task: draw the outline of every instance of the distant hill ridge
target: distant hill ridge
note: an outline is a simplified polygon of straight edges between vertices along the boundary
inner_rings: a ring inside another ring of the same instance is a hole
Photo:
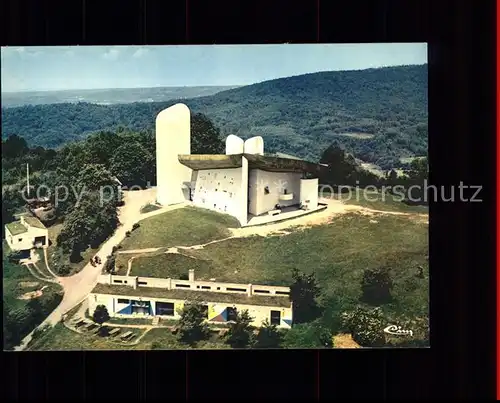
[[[90,133],[101,130],[113,130],[120,126],[126,126],[134,130],[154,129],[155,116],[161,110],[178,102],[186,103],[193,113],[203,112],[220,128],[223,135],[234,134],[244,138],[260,134],[265,140],[266,152],[288,154],[311,160],[318,160],[324,150],[332,143],[337,143],[362,160],[376,164],[383,168],[399,164],[400,158],[427,154],[427,65],[416,65],[351,71],[319,72],[272,80],[219,92],[213,95],[187,99],[178,99],[161,102],[135,103],[115,105],[97,105],[88,103],[39,105],[14,108],[2,108],[2,138],[12,134],[18,134],[26,138],[30,145],[57,147],[67,142],[84,138]],[[345,133],[357,133],[363,136],[350,136]]]

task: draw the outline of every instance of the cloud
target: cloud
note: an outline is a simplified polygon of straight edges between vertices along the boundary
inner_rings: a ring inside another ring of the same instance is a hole
[[[149,50],[145,48],[138,48],[133,54],[132,56],[135,58],[141,58],[143,56],[147,55],[149,52]]]
[[[120,51],[120,49],[116,48],[111,48],[104,53],[102,57],[106,60],[110,60],[111,61],[115,60],[119,57]]]
[[[23,54],[25,52],[25,48],[23,47],[16,47],[18,48],[16,48],[12,49],[20,54]]]
[[[75,55],[75,52],[73,50],[69,50],[65,52],[65,55],[71,57]]]

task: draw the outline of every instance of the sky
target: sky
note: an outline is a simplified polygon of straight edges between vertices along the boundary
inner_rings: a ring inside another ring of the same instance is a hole
[[[423,43],[403,43],[381,44],[302,44],[256,45],[111,46],[33,47],[1,47],[1,92],[40,91],[84,89],[127,88],[175,86],[246,85],[278,78],[322,71],[355,70],[387,66],[427,64],[427,45]]]

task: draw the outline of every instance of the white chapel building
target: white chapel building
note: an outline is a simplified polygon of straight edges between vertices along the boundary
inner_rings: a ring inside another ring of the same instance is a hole
[[[264,154],[264,140],[259,136],[244,140],[234,135],[227,136],[225,154],[217,155],[199,155],[191,154],[190,145],[190,111],[185,104],[177,104],[160,112],[156,119],[157,201],[161,205],[175,204],[191,200],[194,205],[229,214],[237,218],[242,226],[255,225],[298,216],[327,207],[318,203],[318,175],[321,165],[297,159]]]

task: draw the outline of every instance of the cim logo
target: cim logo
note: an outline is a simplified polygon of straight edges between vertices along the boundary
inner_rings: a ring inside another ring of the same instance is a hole
[[[384,330],[384,332],[388,334],[395,335],[413,336],[413,331],[411,330],[403,330],[401,326],[392,325],[388,325]]]

